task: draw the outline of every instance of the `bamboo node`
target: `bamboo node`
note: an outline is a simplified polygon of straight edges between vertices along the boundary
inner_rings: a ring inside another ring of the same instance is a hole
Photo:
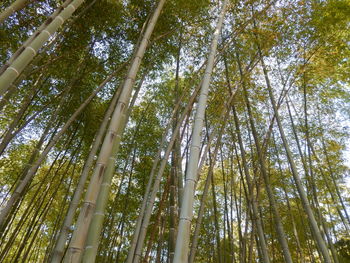
[[[180,217],[180,220],[185,220],[189,222],[191,222],[191,219],[187,217]]]
[[[100,212],[96,212],[93,214],[98,215],[105,217],[103,216],[105,216],[104,213]]]
[[[35,49],[29,46],[25,48],[28,49],[32,51],[35,57],[37,53]]]
[[[65,20],[64,20],[59,14],[56,18],[60,20],[61,20],[61,21],[63,24]]]
[[[51,37],[51,33],[49,31],[45,30],[41,31],[47,34],[48,34],[49,37]]]
[[[16,70],[15,68],[10,66],[10,67],[7,68],[7,70],[13,70],[16,74],[18,77],[20,75],[18,71],[17,72],[17,68]]]
[[[67,8],[70,7],[73,9],[73,13],[76,9],[76,7],[72,4],[70,4],[70,6],[69,4]]]

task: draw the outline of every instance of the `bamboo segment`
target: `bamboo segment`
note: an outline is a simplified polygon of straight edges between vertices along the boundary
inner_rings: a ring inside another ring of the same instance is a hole
[[[191,145],[190,152],[190,156],[184,189],[183,198],[180,215],[174,258],[174,263],[184,263],[188,261],[188,256],[190,232],[190,226],[193,215],[194,190],[197,179],[197,170],[200,151],[201,131],[203,127],[204,115],[212,72],[214,64],[214,59],[217,48],[218,41],[223,22],[228,0],[225,0],[214,33],[209,56],[202,84],[196,113]]]
[[[85,0],[74,0],[66,7],[39,33],[33,40],[29,45],[25,46],[23,50],[13,61],[0,76],[0,96],[2,97],[9,88],[13,82],[21,73],[36,55],[39,50],[46,42],[58,29],[68,18],[70,18],[75,11]]]
[[[116,141],[111,157],[109,158],[106,170],[96,204],[96,208],[89,229],[87,240],[83,257],[83,262],[94,262],[95,260],[98,248],[100,234],[102,230],[104,217],[109,195],[112,178],[114,174],[115,169],[116,155],[119,149],[120,141]],[[123,118],[123,124],[120,126],[123,131],[128,121],[131,111],[134,105],[146,75],[145,73],[139,83],[136,91],[125,115]]]
[[[112,76],[107,77],[100,85],[76,110],[61,129],[50,141],[33,165],[28,171],[27,173],[19,183],[14,192],[4,207],[0,214],[0,230],[4,226],[6,219],[10,213],[12,208],[16,203],[20,199],[24,193],[25,189],[31,182],[37,170],[50,151],[56,144],[62,136],[81,113],[96,95],[102,89]]]
[[[17,0],[13,3],[2,12],[0,14],[0,24],[4,22],[7,18],[16,12],[24,8],[31,0]]]
[[[127,74],[124,84],[123,84],[120,97],[111,119],[107,133],[104,139],[98,159],[88,188],[85,197],[84,203],[79,215],[76,228],[73,234],[73,236],[64,262],[80,262],[88,231],[89,226],[95,209],[96,202],[107,166],[108,160],[111,156],[114,145],[116,141],[120,139],[122,132],[121,126],[123,126],[123,118],[130,100],[133,86],[138,71],[143,57],[149,42],[149,40],[164,4],[166,0],[160,0],[154,13],[147,26],[146,30],[138,47]]]
[[[111,115],[115,107],[120,94],[121,89],[118,89],[115,93],[106,112],[102,122],[92,146],[88,157],[86,161],[77,186],[74,193],[73,198],[68,209],[67,213],[57,239],[53,252],[51,260],[52,263],[56,263],[60,262],[64,254],[64,249],[65,243],[67,239],[68,233],[73,221],[74,215],[78,206],[87,179],[96,154],[100,146],[109,121]],[[119,71],[124,68],[125,64],[124,63],[114,71],[111,75],[107,77],[104,83],[106,83]]]

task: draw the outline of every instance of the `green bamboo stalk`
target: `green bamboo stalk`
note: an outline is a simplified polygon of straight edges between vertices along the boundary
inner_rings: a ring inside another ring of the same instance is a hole
[[[26,187],[30,184],[37,170],[50,151],[56,144],[58,141],[76,119],[91,101],[99,91],[101,91],[106,84],[113,77],[113,73],[103,81],[96,90],[94,90],[90,96],[80,105],[57,134],[54,135],[48,144],[35,162],[24,177],[22,178],[11,197],[7,202],[0,214],[0,229],[2,228],[7,218],[10,213],[12,208],[16,203],[23,195],[25,192]]]
[[[188,256],[190,233],[190,226],[193,215],[194,190],[197,179],[197,173],[200,150],[201,135],[201,131],[203,127],[204,115],[207,102],[208,91],[211,78],[218,41],[224,18],[228,1],[224,0],[221,12],[214,32],[207,64],[203,79],[203,80],[199,97],[193,130],[193,136],[191,144],[189,164],[186,173],[186,179],[183,196],[183,202],[181,208],[175,251],[174,259],[173,263],[184,263],[188,261]]]
[[[9,6],[2,12],[0,14],[0,24],[4,22],[7,18],[16,12],[24,8],[31,0],[17,0]]]
[[[58,14],[28,45],[24,47],[23,51],[19,54],[0,76],[0,96],[3,96],[15,80],[32,60],[36,55],[38,51],[46,42],[58,29],[68,18],[70,18],[75,11],[85,0],[74,0]]]
[[[167,164],[167,162],[177,137],[177,135],[185,118],[191,109],[195,99],[198,92],[197,88],[193,93],[188,104],[179,119],[177,125],[173,131],[172,135],[168,144],[161,163],[157,173],[149,199],[144,199],[145,207],[144,214],[140,214],[140,219],[143,219],[141,224],[141,220],[137,220],[140,222],[135,232],[136,234],[138,231],[137,243],[135,243],[135,248],[131,247],[129,251],[128,259],[127,263],[131,262],[138,263],[141,257],[142,250],[143,246],[153,207],[159,187],[161,180],[163,174]],[[178,103],[172,113],[175,114],[177,109],[180,104]],[[168,127],[171,128],[171,121],[169,121]],[[134,250],[134,254],[131,255],[132,249]]]
[[[261,255],[265,263],[269,263],[270,259],[268,253],[268,251],[265,239],[264,231],[263,231],[261,219],[258,212],[258,206],[257,204],[258,200],[254,200],[253,191],[254,193],[253,185],[248,166],[248,161],[247,161],[244,147],[242,139],[241,134],[238,116],[234,105],[232,105],[232,109],[234,117],[236,132],[241,153],[242,162],[244,174],[245,175],[248,188],[249,196],[248,194],[251,204],[251,212],[256,228],[257,228],[258,242],[257,242],[260,246],[261,251]],[[242,81],[244,76],[240,70],[241,76]],[[229,80],[227,77],[228,85],[230,86]],[[240,63],[238,63],[240,68],[241,68]],[[243,87],[246,84],[242,83]],[[226,68],[227,70],[227,65]]]
[[[274,97],[268,74],[263,58],[261,50],[258,43],[258,48],[260,59],[262,66],[266,84],[273,109],[280,134],[287,156],[295,183],[305,211],[308,217],[309,221],[312,231],[312,233],[321,251],[323,258],[325,263],[332,263],[329,253],[328,249],[322,236],[316,220],[311,208],[310,204],[305,191],[302,185],[300,176],[299,176],[293,157],[287,140],[284,131],[277,108],[277,104]]]
[[[100,234],[102,230],[106,207],[107,205],[112,178],[114,174],[115,168],[116,157],[118,150],[120,142],[117,140],[112,152],[111,156],[108,161],[107,167],[96,203],[95,213],[94,214],[90,225],[86,244],[85,249],[83,256],[83,262],[95,262],[97,252],[100,238]],[[134,105],[146,75],[145,73],[139,83],[136,91],[125,115],[123,118],[123,124],[121,125],[121,129],[124,130],[125,126],[128,121],[131,111]]]
[[[41,24],[37,30],[23,43],[11,57],[0,69],[0,75],[7,69],[20,54],[24,51],[26,47],[30,45],[32,42],[50,23],[52,21],[59,15],[61,11],[69,5],[73,0],[67,0],[59,7],[47,18],[45,22]],[[52,42],[51,42],[47,45],[50,46]]]
[[[84,246],[87,238],[88,230],[95,208],[96,203],[104,175],[105,174],[108,160],[111,156],[113,149],[118,147],[114,145],[120,143],[120,139],[123,129],[120,127],[123,126],[123,118],[131,97],[133,85],[143,57],[149,42],[149,40],[164,4],[166,0],[160,0],[150,20],[140,43],[136,48],[136,51],[124,82],[119,100],[112,116],[107,133],[104,139],[98,159],[87,191],[85,196],[85,200],[82,208],[80,212],[75,230],[65,258],[65,262],[80,262]]]
[[[272,189],[271,188],[269,177],[268,177],[263,153],[258,137],[252,115],[251,108],[246,87],[243,84],[243,89],[247,110],[254,140],[259,162],[261,173],[263,177],[270,205],[272,209],[275,224],[279,242],[282,248],[283,254],[286,261],[291,263],[292,259],[290,254],[289,249],[284,230],[277,208],[277,206]],[[240,63],[239,58],[237,53],[237,61],[239,65]]]
[[[153,163],[145,193],[144,194],[143,201],[139,212],[139,216],[136,224],[135,229],[127,257],[126,263],[132,263],[135,255],[136,246],[140,244],[142,239],[141,237],[140,239],[141,223],[145,229],[147,227],[146,220],[144,220],[145,212],[147,215],[146,209],[148,210],[153,208],[153,203],[152,198],[154,191],[157,192],[158,188],[154,184],[151,192],[152,184],[161,155],[161,153],[166,142],[168,131],[170,130],[172,122],[171,121],[174,117],[180,106],[182,100],[185,93],[183,93],[178,102],[175,106],[171,115],[170,120],[167,125],[164,132],[160,145],[159,150]],[[182,124],[187,116],[191,110],[196,98],[199,91],[200,85],[199,85],[192,94],[186,107],[183,111],[177,122],[177,125],[173,131],[172,137],[169,141],[161,164],[157,174],[157,178],[160,178],[165,168],[168,156],[169,155],[174,144]],[[149,194],[151,193],[151,196],[148,201]],[[156,179],[156,182],[161,179]],[[150,203],[151,207],[149,208]]]
[[[58,237],[52,254],[51,263],[57,263],[61,261],[64,253],[64,247],[69,233],[69,229],[71,226],[73,221],[74,215],[79,204],[80,199],[87,179],[88,179],[89,172],[93,164],[94,158],[99,148],[108,124],[108,122],[119,97],[121,89],[118,89],[115,93],[106,112],[90,151],[89,155],[85,163],[71,202],[70,203],[69,207]],[[123,69],[126,63],[123,63],[109,78],[114,75],[122,69]]]
[[[176,238],[175,234],[176,232],[176,223],[178,215],[178,210],[176,206],[176,180],[178,185],[181,188],[182,176],[181,175],[181,165],[178,164],[181,162],[181,156],[180,135],[178,131],[177,138],[173,147],[171,159],[171,168],[169,196],[169,237],[168,241],[169,255],[169,263],[173,263],[173,259],[174,255]],[[181,30],[179,40],[179,45],[178,52],[176,58],[175,80],[174,93],[174,102],[175,106],[179,100],[178,92],[179,94],[179,80],[180,60],[182,40],[182,32]],[[173,133],[176,126],[178,119],[178,110],[173,121]],[[178,192],[178,206],[181,202],[181,189]],[[180,178],[177,177],[180,176]]]
[[[205,203],[207,196],[212,175],[213,175],[213,169],[216,162],[216,157],[221,144],[222,135],[225,127],[225,123],[218,132],[218,130],[217,130],[210,135],[208,139],[208,142],[206,148],[204,152],[204,156],[206,157],[209,151],[209,156],[212,156],[212,161],[210,161],[210,165],[205,183],[204,189],[202,195],[200,203],[200,206],[198,214],[194,233],[188,260],[189,263],[193,263],[194,261],[198,243],[200,229],[204,213]],[[210,153],[209,150],[210,146],[215,135],[217,135],[217,140],[215,148],[213,153]],[[200,174],[201,168],[198,169],[198,170]],[[226,122],[227,118],[223,121]],[[206,159],[207,158],[203,158],[202,160]],[[227,117],[227,113],[226,116]]]

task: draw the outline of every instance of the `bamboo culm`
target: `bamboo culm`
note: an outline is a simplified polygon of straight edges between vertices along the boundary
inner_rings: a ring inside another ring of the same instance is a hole
[[[220,147],[222,135],[224,130],[224,124],[219,132],[215,148],[213,154],[212,152],[212,157],[213,161],[210,164],[210,165],[206,180],[201,199],[200,204],[198,215],[192,242],[188,261],[189,263],[193,263],[194,261],[198,243],[199,233],[202,220],[204,213],[205,203],[208,192],[215,163],[217,154]],[[211,140],[209,138],[208,143],[208,147],[211,143]]]
[[[200,151],[201,131],[203,127],[204,115],[206,106],[209,87],[212,72],[214,64],[214,60],[217,48],[218,41],[221,30],[228,1],[224,0],[223,4],[214,33],[206,68],[204,75],[198,102],[193,130],[193,135],[191,144],[189,164],[186,173],[186,178],[183,195],[183,200],[180,212],[180,216],[174,258],[174,263],[186,263],[188,260],[188,256],[190,233],[190,226],[193,215],[193,210],[194,190],[197,179],[197,170]]]
[[[312,232],[319,247],[322,255],[324,259],[324,262],[328,263],[332,262],[329,254],[328,249],[322,236],[314,215],[311,208],[310,204],[304,189],[299,175],[287,140],[284,131],[279,115],[275,99],[273,95],[272,90],[269,79],[268,74],[263,58],[260,47],[258,44],[258,49],[261,63],[263,68],[263,72],[265,77],[266,85],[267,86],[270,99],[276,119],[277,124],[280,134],[287,156],[295,183],[300,197],[305,211],[308,217]]]
[[[128,255],[126,262],[129,263],[133,262],[133,260],[135,253],[136,246],[138,243],[141,226],[147,206],[150,193],[154,176],[161,156],[161,153],[166,142],[167,134],[171,127],[172,122],[170,121],[165,129],[160,145],[159,150],[155,159],[153,163],[145,193],[144,194],[143,200],[135,228],[135,229],[129,250]],[[197,95],[199,90],[200,86],[198,86],[191,96],[188,103],[181,116],[179,117],[176,128],[173,130],[173,134],[168,144],[167,149],[162,162],[166,162],[164,160],[167,152],[169,151],[169,155],[173,143],[175,142],[177,136],[174,135],[179,131],[184,120],[187,115],[190,111]],[[170,120],[172,120],[177,112],[181,102],[181,97],[172,112]]]
[[[148,199],[144,217],[142,223],[140,227],[134,258],[132,262],[137,263],[141,260],[141,254],[146,234],[154,203],[158,191],[162,176],[166,167],[167,163],[169,157],[175,142],[177,138],[177,135],[184,120],[187,115],[192,107],[195,98],[197,94],[197,89],[193,94],[189,103],[179,119],[176,127],[174,130],[165,152],[156,177],[154,183],[149,199]],[[171,124],[169,121],[169,128]]]
[[[241,135],[238,116],[234,105],[232,105],[232,109],[234,117],[236,132],[240,149],[243,166],[244,173],[248,187],[248,191],[250,196],[249,200],[251,203],[252,213],[252,217],[255,221],[255,225],[257,229],[258,239],[261,251],[262,259],[263,257],[264,262],[269,263],[270,259],[269,257],[263,229],[261,219],[258,212],[258,208],[256,200],[253,200],[253,185],[249,170],[242,138]],[[245,84],[244,79],[241,63],[240,62],[238,53],[236,54],[237,62],[241,77],[241,82],[243,89]],[[227,83],[230,91],[232,89],[230,84],[228,70],[227,63],[225,63],[225,68]]]
[[[136,48],[137,48],[123,85],[121,89],[121,95],[114,111],[102,145],[100,153],[87,191],[85,197],[84,203],[79,215],[76,228],[69,246],[65,260],[65,262],[80,262],[87,235],[88,230],[95,208],[96,201],[98,196],[104,175],[108,160],[111,156],[112,151],[116,140],[120,142],[122,130],[121,128],[126,109],[129,103],[132,91],[133,85],[143,57],[149,42],[149,40],[164,4],[166,0],[160,0],[150,20],[140,43]]]
[[[91,149],[88,157],[85,163],[71,202],[70,203],[69,207],[58,237],[53,252],[51,260],[52,263],[56,263],[60,262],[63,256],[64,252],[64,247],[68,236],[69,230],[72,224],[75,212],[77,208],[87,179],[96,154],[99,148],[109,120],[114,108],[121,93],[121,89],[118,89],[115,93],[105,114],[102,122],[95,139],[94,140],[93,145]],[[118,72],[125,66],[124,62],[116,71],[106,79],[108,81]]]
[[[96,202],[96,206],[95,210],[89,229],[87,240],[83,257],[83,262],[94,262],[95,260],[98,248],[100,234],[102,230],[104,217],[109,195],[112,178],[114,174],[116,158],[116,154],[118,151],[117,146],[109,159],[104,177],[98,197]],[[138,96],[140,90],[146,75],[145,73],[139,83],[132,100],[125,115],[123,119],[122,129],[124,129],[126,124],[127,123],[132,109]],[[118,145],[121,142],[117,142]]]
[[[7,18],[16,12],[22,9],[33,0],[17,0],[14,2],[3,11],[0,14],[0,24],[4,22]]]
[[[70,4],[61,11],[31,42],[28,46],[26,46],[20,54],[13,61],[0,76],[0,96],[2,97],[14,81],[31,61],[36,55],[39,50],[46,42],[57,30],[75,11],[85,0],[73,0]]]
[[[113,73],[103,81],[100,85],[77,109],[67,121],[57,134],[55,134],[33,165],[28,171],[27,173],[17,186],[14,192],[8,201],[3,209],[0,214],[0,229],[3,225],[10,212],[12,207],[17,201],[22,196],[25,189],[31,182],[37,170],[46,157],[50,150],[55,146],[58,141],[71,125],[96,95],[106,84],[113,76]]]

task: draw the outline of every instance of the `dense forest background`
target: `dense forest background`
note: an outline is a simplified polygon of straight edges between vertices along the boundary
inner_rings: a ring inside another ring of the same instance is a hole
[[[350,0],[59,0],[2,0],[0,7],[0,262],[206,262],[233,263],[264,262],[350,262],[349,122],[350,118]]]

